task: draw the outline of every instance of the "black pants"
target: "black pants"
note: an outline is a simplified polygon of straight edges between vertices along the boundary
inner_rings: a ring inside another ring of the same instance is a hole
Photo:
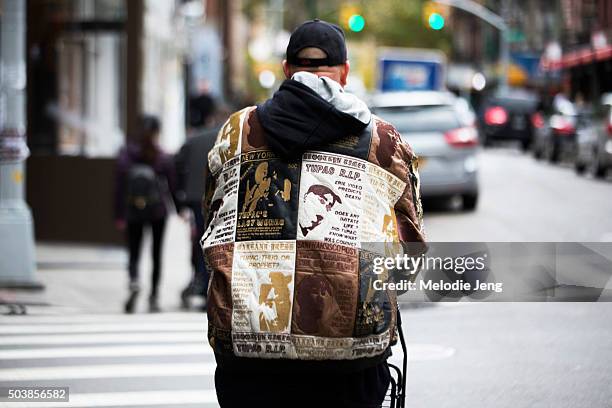
[[[166,217],[161,219],[147,222],[135,221],[129,221],[127,225],[127,236],[129,255],[129,276],[131,282],[138,282],[139,278],[139,269],[138,267],[140,258],[142,243],[143,233],[145,226],[150,226],[152,231],[152,261],[153,268],[152,273],[151,296],[157,296],[161,273],[161,256],[163,237],[165,229]]]
[[[304,372],[288,373],[252,373],[229,371],[217,368],[215,374],[215,385],[219,404],[222,408],[245,407],[249,406],[258,407],[314,407],[377,408],[381,406],[390,383],[389,365],[385,362],[378,365],[359,372],[347,374],[327,372],[308,373]]]

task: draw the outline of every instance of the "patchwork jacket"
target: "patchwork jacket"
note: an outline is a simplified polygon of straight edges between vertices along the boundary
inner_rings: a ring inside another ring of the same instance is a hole
[[[309,150],[292,160],[279,157],[267,144],[267,136],[255,107],[249,107],[233,114],[221,129],[209,157],[209,174],[204,205],[206,228],[201,241],[211,276],[208,297],[208,338],[220,365],[244,364],[248,360],[282,361],[333,362],[336,367],[359,369],[385,359],[395,336],[397,302],[393,291],[372,289],[374,279],[393,280],[389,273],[374,274],[372,258],[377,254],[367,249],[369,243],[424,242],[416,156],[392,125],[373,115],[368,125],[358,134],[351,134],[319,149]]]

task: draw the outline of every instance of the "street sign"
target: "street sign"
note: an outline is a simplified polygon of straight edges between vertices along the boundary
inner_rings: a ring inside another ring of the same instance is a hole
[[[446,60],[444,54],[435,50],[404,49],[398,48],[390,48],[381,50],[379,58],[379,90],[383,92],[400,91],[439,90],[444,89],[444,81]]]

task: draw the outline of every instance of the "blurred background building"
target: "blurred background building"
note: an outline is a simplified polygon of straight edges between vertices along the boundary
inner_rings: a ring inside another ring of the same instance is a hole
[[[176,151],[185,140],[185,123],[188,97],[198,91],[198,84],[206,83],[212,96],[223,101],[239,92],[234,87],[242,85],[240,80],[229,82],[228,78],[244,78],[244,62],[234,47],[246,36],[240,34],[241,10],[238,2],[153,0],[47,0],[27,2],[28,144],[32,154],[28,162],[27,198],[34,214],[37,239],[47,240],[102,242],[119,242],[123,239],[113,228],[111,206],[114,158],[124,142],[134,136],[137,117],[142,112],[158,115],[162,123],[160,143],[168,151]]]
[[[509,71],[510,84],[516,86],[528,86],[541,91],[546,88],[553,93],[563,88],[573,97],[580,93],[587,101],[595,101],[603,94],[612,90],[610,80],[612,72],[612,0],[564,0],[552,1],[532,0],[480,1],[480,3],[503,17],[509,27],[507,38],[510,45],[512,64]],[[490,76],[494,71],[498,52],[497,41],[498,31],[472,15],[453,8],[450,22],[453,32],[452,47],[452,61],[463,63],[470,61],[474,69],[481,69]]]

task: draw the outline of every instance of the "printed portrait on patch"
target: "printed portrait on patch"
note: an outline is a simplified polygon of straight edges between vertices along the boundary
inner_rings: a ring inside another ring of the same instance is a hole
[[[358,249],[347,246],[317,241],[297,241],[295,288],[292,331],[296,334],[317,335],[327,337],[351,337],[354,321],[358,295]]]
[[[285,332],[289,327],[291,308],[291,295],[290,286],[293,280],[293,275],[286,275],[281,272],[271,272],[269,275],[270,283],[261,283],[259,291],[259,303],[261,308],[259,325],[261,331],[276,332]]]
[[[361,216],[367,178],[366,172],[367,162],[347,156],[322,152],[308,152],[303,155],[302,162],[302,170],[300,178],[300,205],[299,209],[297,239],[302,240],[318,240],[333,243],[355,246],[359,245],[360,216]]]
[[[329,216],[336,204],[342,204],[342,200],[339,195],[335,193],[327,186],[320,184],[315,184],[309,187],[302,199],[301,205],[301,209],[298,222],[300,232],[303,237],[307,237],[311,233],[311,238],[315,236],[319,236],[315,230],[319,229],[325,231],[328,227],[330,217]]]
[[[236,243],[233,268],[232,297],[234,305],[232,322],[235,330],[239,332],[289,332],[291,317],[294,277],[295,243],[290,241],[261,241]]]
[[[238,198],[238,213],[236,229],[236,241],[266,239],[295,239],[297,219],[298,197],[297,185],[299,175],[297,163],[283,163],[271,151],[253,151],[242,155],[242,160],[240,168],[240,178]]]

